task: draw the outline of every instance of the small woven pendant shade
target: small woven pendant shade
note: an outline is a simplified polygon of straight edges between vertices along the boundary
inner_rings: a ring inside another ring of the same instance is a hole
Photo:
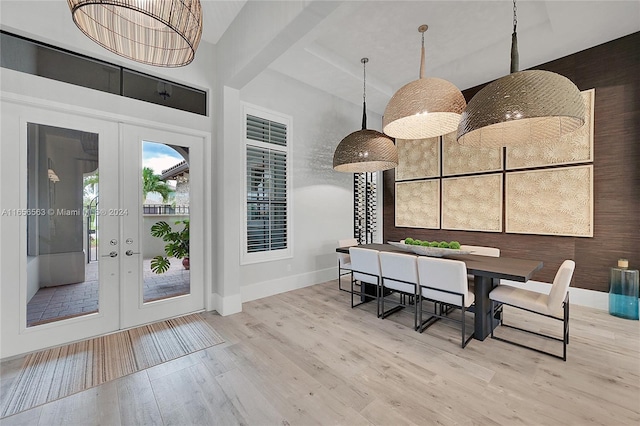
[[[172,67],[184,66],[192,62],[202,34],[202,16],[200,0],[67,0],[72,14],[73,20],[80,30],[91,39],[105,48],[119,55],[135,61],[155,66]]]
[[[393,140],[386,135],[375,130],[366,129],[366,64],[369,58],[362,58],[364,76],[363,83],[363,106],[362,129],[354,132],[346,136],[339,144],[334,152],[333,163],[333,169],[340,172],[355,173],[363,173],[387,170],[398,166],[398,156],[397,149]]]
[[[517,44],[517,27],[516,4],[513,0],[513,27],[511,51],[511,73],[489,84],[479,91],[469,102],[463,114],[458,128],[457,139],[461,145],[481,147],[497,147],[541,143],[555,140],[580,128],[584,123],[585,107],[580,91],[568,78],[552,72],[539,70],[519,71],[519,58]]]
[[[389,137],[382,133],[374,130],[363,129],[352,133],[345,137],[339,144],[334,153],[333,162],[333,168],[338,172],[358,173],[380,171],[391,169],[397,167],[398,163],[398,157],[397,150],[393,142]]]
[[[461,114],[466,106],[466,102],[460,90],[453,84],[446,80],[438,78],[424,78],[424,69],[425,54],[424,47],[424,33],[427,29],[428,25],[421,25],[418,30],[422,35],[420,78],[401,87],[393,96],[386,107],[383,118],[383,132],[392,137],[402,139],[422,139],[440,136],[455,131],[458,127]]]

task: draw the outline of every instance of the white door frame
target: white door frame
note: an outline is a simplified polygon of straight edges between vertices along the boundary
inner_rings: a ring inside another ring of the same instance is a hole
[[[102,146],[102,140],[112,139],[123,143],[117,127],[124,125],[145,126],[149,129],[197,137],[202,139],[200,157],[204,171],[206,146],[210,141],[211,133],[122,115],[0,91],[0,102],[2,129],[0,140],[0,209],[26,208],[26,123],[30,122],[97,133],[100,135],[100,159],[110,152],[117,156],[117,144],[110,144],[108,148]],[[118,286],[106,287],[100,295],[100,313],[74,318],[33,327],[26,327],[26,218],[3,216],[0,221],[2,232],[0,252],[0,359],[106,333],[123,327],[121,314],[107,315],[103,304],[119,306],[118,301],[123,297]],[[202,216],[202,251],[198,261],[202,266],[203,300],[204,308],[211,309],[212,282],[209,278],[213,269],[204,263],[210,256],[206,251],[211,248],[210,235],[211,213],[204,206],[211,203],[210,183],[205,180],[204,172],[197,210]],[[103,266],[102,271],[110,277],[105,282],[118,280],[125,267],[107,268]],[[118,225],[113,229],[119,229],[117,239],[122,240],[123,232]],[[101,247],[102,253],[108,252],[111,246]],[[106,196],[101,187],[101,198]],[[103,238],[107,245],[109,239]],[[105,219],[101,218],[104,227]]]

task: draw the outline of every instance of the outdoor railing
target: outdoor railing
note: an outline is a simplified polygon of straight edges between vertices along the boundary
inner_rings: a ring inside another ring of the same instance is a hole
[[[165,205],[147,204],[143,204],[143,214],[156,215],[189,215],[189,206],[179,206]]]

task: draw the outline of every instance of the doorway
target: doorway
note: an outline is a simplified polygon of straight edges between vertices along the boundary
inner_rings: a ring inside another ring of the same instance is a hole
[[[2,158],[15,155],[16,161],[3,163],[0,185],[2,209],[2,266],[1,270],[3,357],[84,338],[204,309],[203,261],[202,162],[203,138],[189,135],[84,117],[77,117],[24,105],[2,110]],[[159,204],[146,202],[144,197],[166,191]],[[154,157],[154,150],[165,152]],[[152,170],[147,179],[142,173]]]

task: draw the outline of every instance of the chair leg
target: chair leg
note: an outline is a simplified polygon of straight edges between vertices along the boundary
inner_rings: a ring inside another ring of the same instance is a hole
[[[569,304],[565,303],[564,309],[563,324],[563,360],[566,361],[567,348],[569,337],[569,326],[568,322]]]
[[[413,329],[416,330],[418,329],[418,305],[417,300],[418,302],[418,296],[414,296],[413,299]]]
[[[384,285],[383,283],[377,287],[377,301],[378,299],[377,307],[378,309],[377,314],[378,318],[383,318],[384,316],[385,309],[384,308]]]
[[[562,356],[549,352],[545,351],[513,341],[500,337],[494,335],[493,328],[491,331],[491,338],[502,341],[517,346],[560,359],[566,362],[567,357],[566,353],[567,353],[566,349],[568,342],[568,332],[569,328],[568,321],[569,320],[568,313],[568,303],[564,306],[563,325],[563,334],[562,338],[559,338],[518,327],[513,325],[505,324],[501,320],[501,326],[510,328],[545,338],[547,339],[559,341],[563,343],[563,352]],[[494,310],[497,302],[492,300],[492,308]],[[502,303],[501,309],[504,309],[504,303]],[[539,313],[534,312],[532,313],[540,315]],[[559,318],[553,317],[554,318],[559,320]]]
[[[354,280],[352,280],[350,281],[351,299],[351,307],[354,308],[354,299],[353,301],[354,293],[353,288]]]
[[[416,331],[419,331],[419,329],[422,323],[422,300],[421,295],[420,293],[417,297],[416,304],[417,302],[418,316],[418,322],[416,325]]]
[[[349,292],[349,289],[347,288],[343,288],[342,285],[342,276],[349,275],[350,280],[353,281],[353,272],[351,271],[347,274],[342,274],[340,273],[342,269],[340,267],[338,270],[338,288],[340,291]]]
[[[340,262],[338,259],[338,286],[340,291],[349,291],[345,288],[342,288],[342,281],[341,277],[343,276],[341,273],[342,269],[340,266]],[[351,273],[351,279],[353,279],[352,272]]]
[[[491,316],[495,315],[496,304],[495,303],[492,299],[491,301],[491,312],[494,314]],[[492,325],[491,330],[491,338],[494,338],[494,328]],[[500,316],[500,323],[502,326],[502,313]]]
[[[465,310],[464,303],[463,301],[463,305],[460,310],[461,310],[461,330],[462,339],[461,346],[463,349],[466,345],[465,340]]]
[[[350,282],[350,286],[351,292],[350,290],[351,296],[351,305],[352,309],[366,302],[354,303],[354,294],[355,294],[354,290],[354,286],[355,280],[353,279],[352,278]],[[361,286],[363,285],[361,282]]]

